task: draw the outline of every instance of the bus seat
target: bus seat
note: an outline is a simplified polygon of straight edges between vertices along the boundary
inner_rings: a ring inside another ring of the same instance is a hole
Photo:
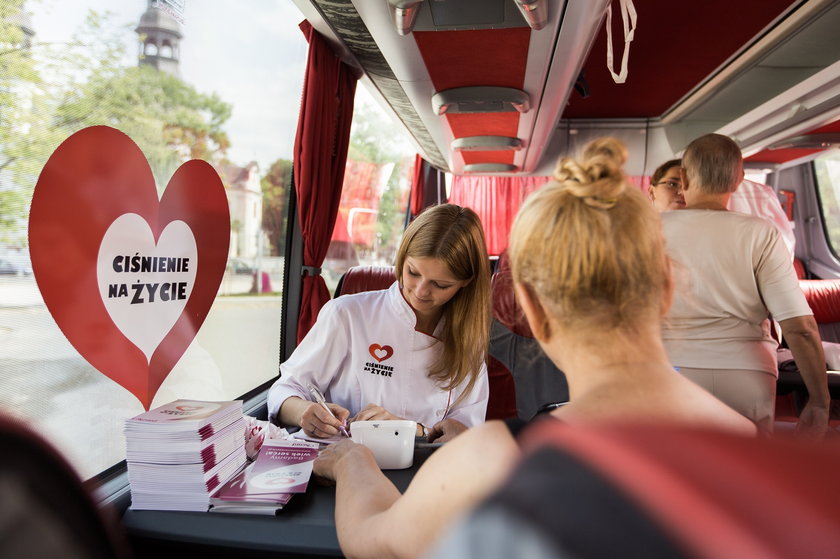
[[[840,279],[828,280],[800,280],[799,284],[813,313],[819,329],[821,339],[825,342],[840,343]],[[780,362],[777,388],[775,422],[777,427],[785,429],[797,420],[802,408],[807,400],[807,391],[797,367],[792,361]],[[840,375],[831,372],[828,377],[829,390],[832,400],[832,411],[829,424],[836,428],[840,423],[840,416],[838,416],[840,395]]]
[[[818,324],[823,341],[840,342],[840,280],[831,279],[829,280],[800,280],[800,286],[814,314],[815,319]]]
[[[510,557],[524,549],[536,551],[530,557],[665,557],[733,559],[742,557],[821,558],[836,557],[840,544],[840,503],[834,490],[840,459],[839,446],[780,436],[772,438],[747,438],[726,432],[651,425],[641,427],[614,425],[570,427],[558,421],[541,421],[524,431],[520,438],[525,457],[504,485],[471,513],[433,557]]]
[[[496,416],[491,417],[488,405],[488,419],[515,417],[530,420],[544,404],[568,401],[568,386],[564,375],[543,352],[534,338],[523,312],[516,302],[509,261],[505,252],[499,259],[492,283],[493,322],[491,332],[487,374],[496,379],[497,390],[493,410]]]
[[[99,509],[76,473],[65,459],[35,431],[18,419],[0,413],[0,445],[3,457],[0,461],[0,535],[0,557],[56,557],[119,558],[129,556],[125,536],[111,511]]]
[[[352,266],[341,277],[336,287],[334,296],[336,297],[347,294],[386,289],[390,287],[396,279],[393,266]]]

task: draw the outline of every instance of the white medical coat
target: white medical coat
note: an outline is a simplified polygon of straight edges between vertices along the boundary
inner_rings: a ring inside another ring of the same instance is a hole
[[[283,402],[294,395],[308,401],[312,399],[307,389],[307,383],[314,383],[324,394],[326,399],[349,410],[352,417],[368,404],[380,405],[394,415],[430,426],[445,418],[455,419],[469,427],[484,421],[489,393],[486,365],[482,364],[478,379],[469,395],[455,405],[463,390],[463,385],[451,391],[443,391],[427,374],[443,348],[443,343],[435,337],[415,330],[416,316],[395,282],[389,289],[341,296],[326,303],[320,312],[317,321],[287,361],[280,366],[281,376],[270,389],[268,396],[269,419],[274,420]],[[439,334],[443,324],[439,324],[434,334]]]

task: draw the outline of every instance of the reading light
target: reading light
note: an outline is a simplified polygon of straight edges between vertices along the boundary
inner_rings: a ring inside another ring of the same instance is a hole
[[[451,143],[451,147],[453,151],[486,151],[509,150],[517,150],[523,148],[523,142],[519,138],[500,136],[472,136],[453,139]]]
[[[445,114],[510,112],[517,111],[521,113],[527,112],[530,108],[529,95],[523,91],[514,88],[491,86],[472,86],[449,89],[435,93],[432,97],[433,111],[439,115]]]
[[[547,5],[546,0],[515,0],[515,4],[532,30],[540,30],[547,24]]]
[[[477,163],[473,164],[468,164],[463,166],[463,172],[468,173],[488,173],[509,172],[513,172],[518,170],[517,166],[511,164],[499,163]]]
[[[397,33],[401,36],[406,36],[412,32],[420,7],[424,0],[388,0],[389,7],[393,18]]]

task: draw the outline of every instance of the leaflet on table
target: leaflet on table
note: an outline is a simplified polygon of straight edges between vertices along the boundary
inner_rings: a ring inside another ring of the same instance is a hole
[[[173,437],[198,437],[202,440],[210,438],[219,431],[242,417],[242,401],[200,401],[179,399],[129,419],[125,422],[125,433],[127,438],[155,437],[165,432]]]
[[[265,441],[255,462],[220,487],[212,496],[211,503],[221,502],[264,503],[271,501],[284,503],[288,501],[288,494],[305,492],[312,472],[313,463],[318,454],[318,444],[294,440],[269,440]]]
[[[172,440],[162,436],[141,440],[131,439],[127,445],[126,452],[126,460],[136,462],[151,462],[161,464],[174,464],[191,463],[199,461],[216,463],[236,449],[244,445],[244,432],[246,423],[243,417],[215,434],[211,437],[202,441],[198,439],[190,440]]]
[[[336,435],[330,437],[324,438],[320,438],[308,435],[307,436],[302,429],[292,434],[293,438],[305,441],[315,442],[321,444],[331,444],[339,442],[343,440],[348,438],[340,433]]]

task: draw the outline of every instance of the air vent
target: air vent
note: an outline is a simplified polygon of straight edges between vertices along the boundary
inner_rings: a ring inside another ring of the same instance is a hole
[[[468,173],[493,173],[514,172],[518,170],[517,166],[511,164],[497,163],[477,163],[475,164],[468,164],[463,166],[463,172]]]
[[[458,138],[451,142],[451,147],[453,151],[488,151],[511,150],[517,150],[523,148],[523,142],[518,138],[502,136],[473,136]]]
[[[433,110],[439,115],[446,114],[515,112],[526,113],[530,108],[529,95],[523,91],[512,88],[488,86],[475,86],[450,89],[435,93],[432,97]]]

